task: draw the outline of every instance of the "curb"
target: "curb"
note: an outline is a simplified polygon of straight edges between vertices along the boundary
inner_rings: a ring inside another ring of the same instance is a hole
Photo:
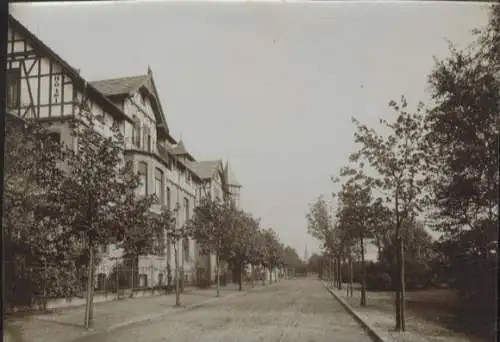
[[[376,342],[388,342],[382,338],[376,330],[372,327],[362,318],[359,315],[351,306],[336,294],[333,290],[328,287],[328,285],[321,281],[322,284],[327,290],[355,319],[365,330],[372,339]]]

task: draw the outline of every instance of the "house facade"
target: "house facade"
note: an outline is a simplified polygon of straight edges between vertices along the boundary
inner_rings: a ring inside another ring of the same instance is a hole
[[[134,168],[143,182],[137,192],[138,196],[155,194],[160,201],[152,207],[152,212],[158,212],[163,205],[175,212],[179,229],[190,220],[195,208],[203,197],[222,198],[227,187],[222,186],[223,178],[219,172],[224,169],[222,161],[197,161],[189,152],[182,141],[178,141],[172,137],[154,80],[152,70],[148,68],[146,74],[89,82],[84,79],[77,70],[72,67],[14,18],[10,15],[8,35],[7,82],[7,111],[21,118],[40,120],[65,145],[76,148],[78,142],[71,136],[68,121],[82,109],[104,118],[102,125],[96,129],[105,136],[110,136],[112,123],[118,124],[125,139],[125,159],[133,162]],[[167,264],[174,271],[174,250],[168,242],[156,255],[142,255],[137,262],[137,287],[148,288],[164,285],[167,279]],[[210,256],[201,256],[194,240],[186,239],[179,245],[181,276],[188,282],[194,282],[202,274],[212,274],[213,264]],[[97,279],[109,277],[115,268],[123,261],[124,251],[115,245],[101,247],[101,263],[97,269]]]

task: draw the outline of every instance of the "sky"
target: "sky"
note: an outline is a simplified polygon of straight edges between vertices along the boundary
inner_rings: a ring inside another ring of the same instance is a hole
[[[322,194],[328,197],[336,189],[330,179],[346,164],[349,153],[354,152],[352,116],[376,128],[379,117],[391,118],[388,102],[405,94],[411,107],[428,99],[426,79],[434,64],[433,56],[444,59],[448,52],[448,40],[462,47],[473,41],[471,30],[487,24],[487,12],[484,3],[348,1],[310,2],[294,0],[289,2],[279,1],[216,2],[130,1],[125,2],[10,5],[12,14],[81,73],[88,81],[143,74],[151,67],[170,129],[176,139],[181,138],[196,160],[228,159],[237,179],[242,185],[242,207],[262,220],[263,226],[275,229],[284,243],[293,246],[302,257],[306,244],[308,253],[319,252],[319,243],[307,234],[306,216],[309,204]]]

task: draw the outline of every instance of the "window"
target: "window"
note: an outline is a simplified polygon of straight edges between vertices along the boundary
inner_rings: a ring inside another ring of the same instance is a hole
[[[18,108],[20,104],[20,95],[21,85],[20,81],[21,75],[21,71],[19,68],[7,70],[7,84],[6,82],[7,90],[7,108]]]
[[[171,207],[171,191],[169,187],[167,187],[166,190],[166,198],[167,196],[166,200],[167,208],[169,210],[173,209]]]
[[[160,204],[164,204],[165,203],[164,192],[164,174],[162,170],[156,167],[155,172],[155,193],[159,200]]]
[[[139,194],[142,195],[147,196],[148,194],[148,186],[147,167],[147,163],[143,162],[139,162],[138,165],[138,173],[141,183],[141,185],[139,185]]]
[[[183,241],[183,251],[184,259],[185,261],[189,261],[190,257],[189,253],[190,251],[189,244],[189,240],[188,238],[184,238]]]
[[[185,218],[185,222],[188,222],[189,218],[189,200],[188,198],[184,198],[184,208]]]
[[[132,142],[135,146],[140,147],[140,122],[138,118],[136,117],[134,120],[132,136]]]
[[[150,128],[146,126],[144,126],[143,129],[143,146],[147,151],[151,152],[151,139]]]

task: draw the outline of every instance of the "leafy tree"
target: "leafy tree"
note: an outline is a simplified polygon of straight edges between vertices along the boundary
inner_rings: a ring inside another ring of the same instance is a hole
[[[276,233],[273,229],[269,228],[263,231],[263,240],[265,247],[265,251],[266,251],[264,259],[264,264],[269,270],[269,280],[272,284],[272,271],[279,265],[280,261],[280,246],[279,239]]]
[[[404,249],[401,228],[405,221],[411,220],[419,211],[419,201],[424,182],[421,172],[423,166],[422,137],[423,128],[422,108],[420,104],[415,113],[408,113],[406,99],[402,96],[400,105],[391,100],[389,104],[398,115],[392,123],[380,118],[381,124],[391,131],[387,136],[379,135],[373,128],[369,128],[355,119],[353,121],[357,128],[355,135],[355,142],[361,144],[361,148],[350,156],[350,160],[354,162],[360,161],[360,167],[364,166],[363,161],[367,161],[370,166],[378,175],[370,185],[385,194],[387,200],[393,207],[394,236],[399,249],[397,256],[396,319],[396,331],[405,330],[404,309]]]
[[[58,185],[65,176],[60,163],[65,154],[61,144],[53,139],[49,132],[37,122],[21,120],[7,113],[5,131],[4,178],[3,204],[4,208],[3,224],[4,254],[6,262],[5,282],[7,303],[12,306],[21,304],[30,305],[34,296],[71,296],[78,292],[79,284],[76,270],[78,266],[78,247],[72,240],[60,241],[58,227],[49,222],[51,218],[57,217],[57,204],[52,201]]]
[[[87,300],[85,320],[85,326],[89,327],[93,317],[93,301],[95,257],[97,247],[118,242],[125,234],[125,227],[120,222],[120,214],[129,211],[128,204],[125,199],[129,189],[138,184],[132,175],[132,164],[123,162],[123,154],[125,145],[117,123],[113,124],[110,136],[106,137],[97,130],[97,122],[103,119],[93,115],[82,106],[82,111],[71,120],[70,125],[73,137],[77,142],[77,149],[69,151],[66,161],[68,169],[68,176],[57,186],[57,198],[60,203],[59,224],[62,229],[62,236],[66,239],[75,239],[80,241],[88,252],[87,277]]]
[[[366,237],[369,237],[370,232],[370,212],[371,192],[369,187],[365,184],[360,183],[356,177],[360,176],[362,180],[362,175],[356,172],[355,177],[351,178],[343,185],[341,190],[338,195],[339,197],[339,210],[337,216],[339,223],[339,227],[345,231],[344,236],[348,237],[351,243],[355,241],[359,242],[360,249],[362,276],[361,281],[361,306],[366,306],[366,287],[365,264],[364,258],[365,254],[364,247]],[[352,267],[352,261],[350,258],[348,266]]]
[[[489,262],[495,258],[489,255],[490,246],[498,241],[498,195],[499,187],[498,158],[498,146],[500,99],[500,6],[495,5],[491,7],[489,23],[485,29],[475,31],[477,40],[466,49],[459,50],[451,45],[449,57],[437,62],[429,77],[433,102],[433,106],[425,117],[427,130],[424,147],[426,151],[428,173],[430,180],[430,204],[434,212],[434,229],[442,234],[442,246],[461,293],[471,301],[464,301],[471,312],[477,312],[472,308],[481,305],[491,311],[488,318],[482,321],[492,321],[495,313],[491,298],[496,296],[495,275],[498,266]],[[477,276],[470,276],[473,271]]]
[[[152,223],[153,229],[149,231],[154,238],[155,235],[157,239],[161,241],[162,237],[166,237],[166,242],[172,245],[174,250],[175,274],[175,280],[176,306],[180,306],[180,291],[179,282],[180,278],[178,245],[180,241],[193,236],[193,226],[188,224],[188,227],[181,229],[177,228],[176,217],[176,211],[178,208],[171,210],[163,205],[159,214],[151,217],[146,216],[146,223],[149,219]],[[171,274],[170,263],[167,263],[167,270],[168,284],[170,287],[171,279]]]
[[[136,282],[135,278],[135,270],[138,265],[138,255],[154,254],[158,252],[158,242],[163,241],[163,233],[162,226],[157,224],[158,221],[153,219],[153,214],[149,211],[153,203],[157,203],[157,199],[155,195],[140,197],[136,196],[136,190],[140,183],[138,176],[131,173],[125,175],[125,184],[128,188],[116,211],[117,218],[114,222],[124,228],[117,227],[116,231],[123,233],[123,237],[119,239],[119,247],[123,248],[124,253],[124,257],[130,261],[131,280],[131,298],[133,295]]]
[[[308,270],[311,272],[317,273],[319,277],[322,277],[322,272],[323,258],[322,256],[315,253],[314,253],[309,257],[308,264]]]
[[[238,281],[240,292],[242,289],[242,273],[246,265],[252,261],[252,252],[254,248],[255,237],[257,236],[258,228],[258,222],[248,214],[241,211],[233,210],[231,216],[229,225],[223,237],[223,247],[221,251],[222,258],[230,264],[234,270],[239,273]]]
[[[500,101],[500,6],[492,7],[489,25],[485,30],[477,31],[477,41],[468,49],[461,51],[451,47],[450,56],[442,61],[438,61],[429,78],[435,105],[424,118],[428,129],[425,145],[427,151],[428,173],[432,179],[431,188],[431,203],[436,210],[434,217],[436,221],[434,227],[438,231],[444,234],[444,238],[458,242],[463,239],[471,242],[463,251],[475,255],[487,255],[489,242],[497,241],[499,176],[498,169],[498,144]]]
[[[229,216],[232,212],[232,207],[228,201],[216,201],[206,198],[194,210],[193,216],[189,224],[191,230],[192,230],[194,239],[197,241],[200,251],[204,255],[210,255],[214,253],[216,256],[216,264],[217,296],[219,296],[220,280],[219,274],[220,270],[220,258],[223,251],[223,244],[225,233],[229,223]]]

